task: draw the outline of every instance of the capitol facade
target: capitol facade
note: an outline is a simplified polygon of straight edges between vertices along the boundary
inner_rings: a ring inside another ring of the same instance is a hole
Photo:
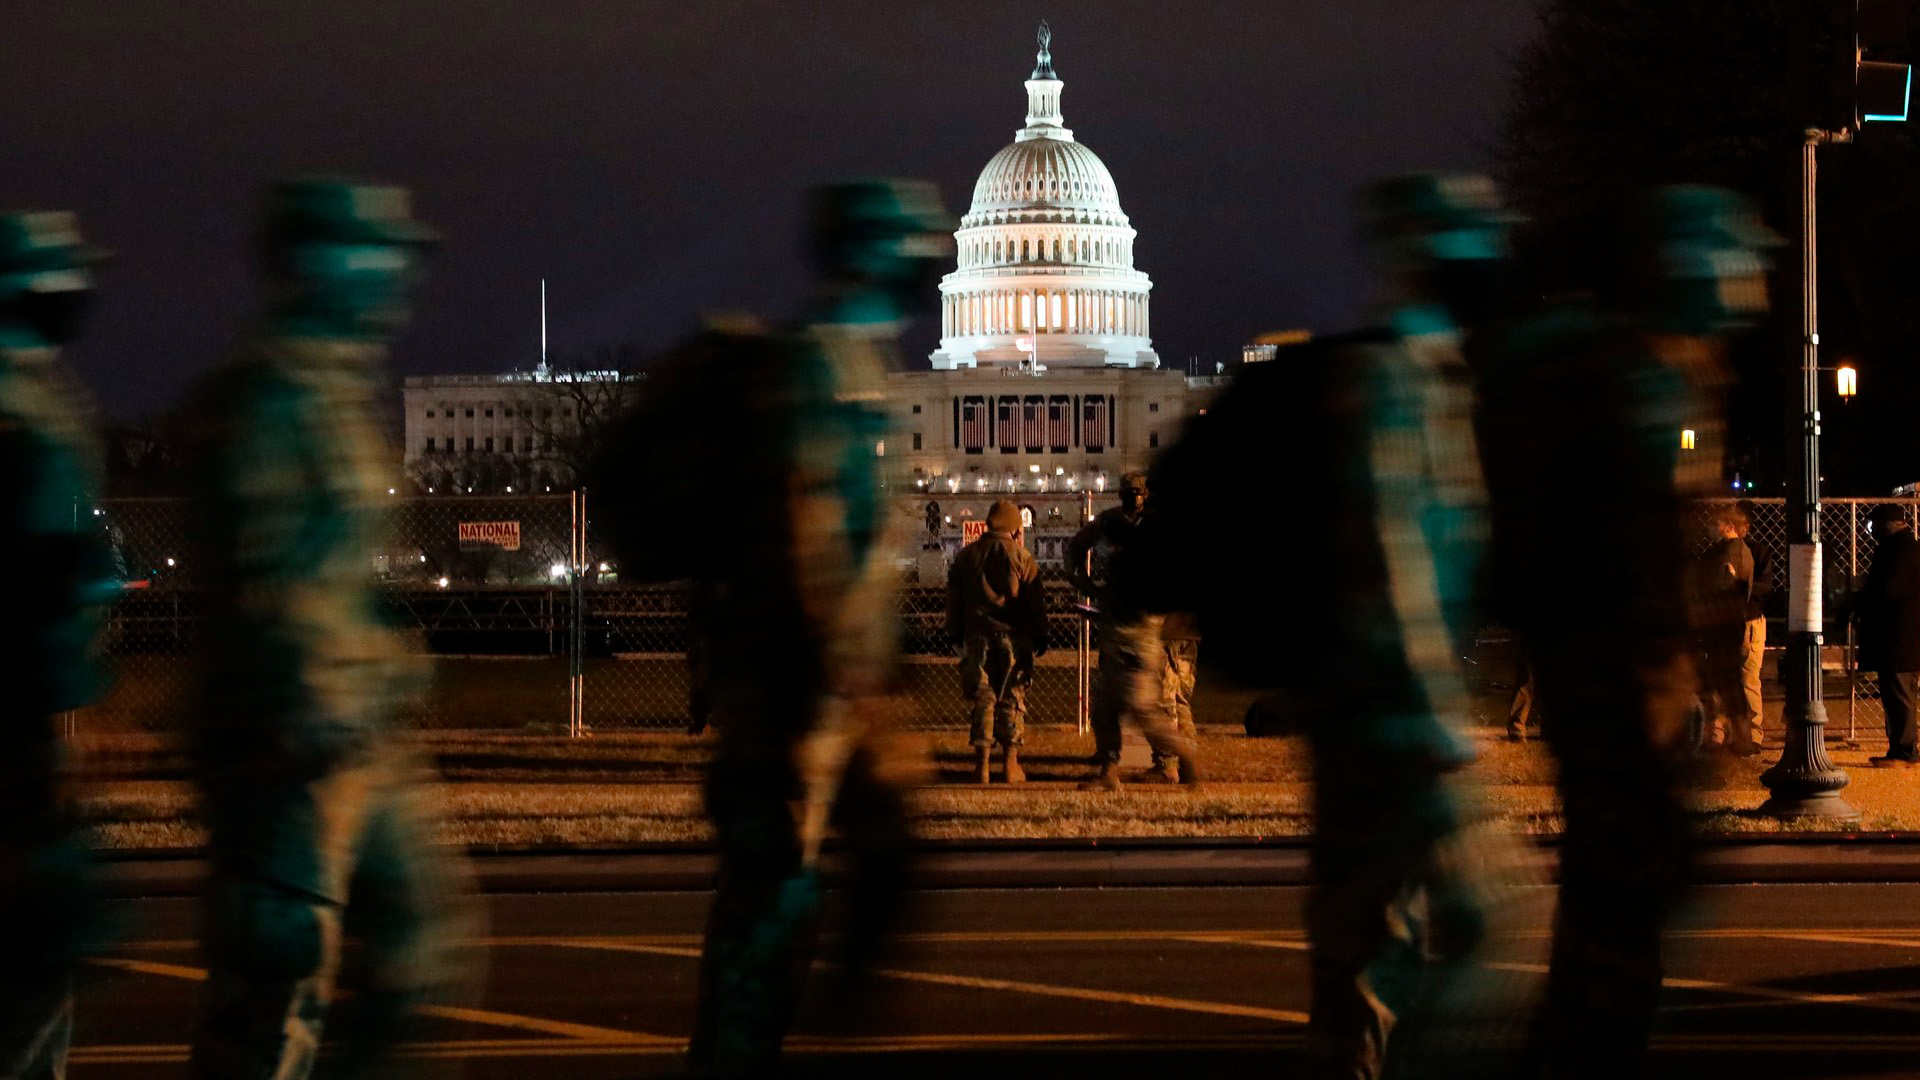
[[[989,499],[1012,495],[1035,510],[1042,558],[1058,549],[1047,525],[1071,532],[1083,493],[1094,493],[1102,505],[1128,469],[1144,468],[1212,394],[1214,381],[1162,368],[1150,338],[1150,277],[1134,267],[1135,230],[1120,204],[1117,185],[1106,165],[1063,124],[1062,81],[1054,69],[1050,31],[1042,25],[1037,62],[1026,82],[1026,122],[982,170],[956,236],[957,266],[941,282],[942,336],[927,371],[901,372],[888,377],[894,432],[885,454],[896,463],[896,489],[920,503],[939,501],[941,518],[979,519]]]

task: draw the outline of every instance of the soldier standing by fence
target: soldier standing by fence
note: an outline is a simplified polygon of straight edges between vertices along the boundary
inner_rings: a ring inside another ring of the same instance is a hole
[[[1149,742],[1163,777],[1194,787],[1200,780],[1196,739],[1178,729],[1166,701],[1166,656],[1161,639],[1165,615],[1138,609],[1122,591],[1111,588],[1110,578],[1148,511],[1148,481],[1145,472],[1127,471],[1121,479],[1118,506],[1107,509],[1085,526],[1065,545],[1064,560],[1074,586],[1094,599],[1094,626],[1099,658],[1094,684],[1091,717],[1098,775],[1081,786],[1083,790],[1120,791],[1123,722],[1134,725]]]
[[[0,973],[0,1076],[40,1080],[64,1075],[72,1024],[71,981],[97,930],[86,847],[71,809],[59,793],[61,735],[55,726],[60,714],[94,700],[106,678],[93,653],[105,608],[116,589],[96,513],[101,461],[85,396],[60,368],[57,350],[74,336],[93,284],[89,268],[100,256],[83,243],[72,215],[62,212],[0,214],[0,563],[9,569],[9,646],[0,652],[5,720],[0,725]]]
[[[353,1076],[389,1058],[424,1003],[448,991],[457,977],[451,938],[473,934],[450,868],[430,854],[409,766],[391,738],[403,701],[424,688],[425,666],[383,620],[372,566],[385,536],[393,456],[378,432],[375,401],[385,385],[385,345],[404,320],[432,232],[411,218],[403,189],[325,180],[283,182],[269,189],[262,241],[272,294],[264,328],[238,361],[210,378],[190,412],[191,570],[207,596],[207,653],[191,746],[210,830],[207,958],[209,974],[190,1067],[197,1078],[297,1080],[313,1073],[324,1023],[336,1073]],[[358,945],[350,967],[342,967],[348,940]]]
[[[960,637],[963,645],[959,671],[961,695],[969,702],[970,742],[976,752],[975,781],[989,783],[991,748],[996,741],[1004,753],[1004,777],[1008,784],[1024,783],[1025,774],[1017,759],[1024,732],[1026,690],[1032,681],[1033,661],[1047,651],[1044,593],[1037,564],[1022,542],[1022,522],[1019,507],[1008,499],[996,500],[986,517],[989,531],[963,549],[950,569],[947,588],[947,633]]]

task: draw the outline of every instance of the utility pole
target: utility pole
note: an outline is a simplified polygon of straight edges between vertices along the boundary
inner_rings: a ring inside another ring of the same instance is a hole
[[[1864,122],[1905,122],[1911,103],[1912,70],[1905,55],[1913,38],[1911,0],[1823,0],[1822,6],[1801,5],[1804,14],[1826,16],[1827,26],[1807,25],[1799,41],[1829,40],[1832,47],[1819,68],[1792,82],[1809,93],[1817,122],[1806,129],[1800,155],[1801,227],[1797,248],[1800,258],[1799,349],[1791,375],[1788,428],[1789,634],[1781,667],[1785,701],[1786,740],[1780,760],[1761,777],[1771,794],[1761,811],[1777,817],[1856,821],[1861,815],[1837,793],[1849,783],[1846,773],[1834,767],[1826,752],[1822,657],[1824,622],[1821,542],[1817,183],[1818,148],[1823,145],[1848,143]]]

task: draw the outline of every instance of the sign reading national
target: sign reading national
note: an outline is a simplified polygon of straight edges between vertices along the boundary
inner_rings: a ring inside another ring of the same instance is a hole
[[[987,533],[988,524],[985,520],[964,520],[962,524],[962,538],[964,543],[971,543]]]
[[[521,549],[520,523],[516,521],[500,521],[496,522],[458,522],[458,541],[461,550],[478,550],[492,547],[512,551]]]

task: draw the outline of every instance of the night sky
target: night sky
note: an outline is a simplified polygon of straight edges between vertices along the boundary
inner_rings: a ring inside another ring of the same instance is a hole
[[[1489,168],[1511,58],[1535,27],[1526,0],[1343,0],[931,2],[744,0],[329,0],[325,3],[67,0],[13,13],[0,54],[0,206],[76,209],[95,238],[118,253],[76,364],[111,415],[133,418],[165,409],[188,379],[230,351],[254,308],[251,223],[259,184],[282,174],[329,172],[393,179],[416,188],[418,213],[449,236],[417,321],[396,351],[401,373],[490,372],[531,364],[538,351],[538,279],[548,278],[554,350],[625,341],[664,348],[706,311],[743,308],[782,318],[804,299],[807,277],[797,241],[801,192],[822,181],[860,175],[918,175],[937,180],[954,215],[964,212],[978,170],[1021,124],[1037,20],[1051,19],[1067,125],[1109,165],[1139,236],[1136,264],[1154,278],[1154,342],[1166,364],[1229,359],[1251,334],[1288,327],[1340,330],[1361,316],[1370,289],[1350,232],[1349,194],[1364,178],[1402,170]],[[909,339],[919,361],[938,329],[930,311]]]

